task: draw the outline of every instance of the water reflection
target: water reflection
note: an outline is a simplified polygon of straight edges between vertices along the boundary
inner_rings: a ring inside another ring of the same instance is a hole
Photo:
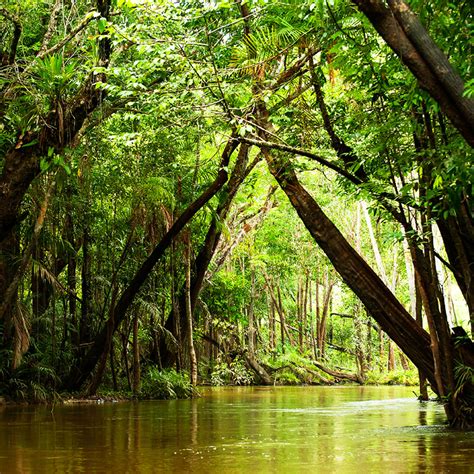
[[[167,472],[216,472],[220,473],[261,472],[381,472],[471,472],[471,454],[474,448],[474,433],[449,432],[442,424],[444,419],[442,407],[432,403],[420,404],[405,387],[277,387],[273,388],[228,388],[207,390],[202,398],[195,400],[128,403],[102,405],[60,406],[53,411],[46,407],[7,408],[0,412],[0,473],[59,472]]]

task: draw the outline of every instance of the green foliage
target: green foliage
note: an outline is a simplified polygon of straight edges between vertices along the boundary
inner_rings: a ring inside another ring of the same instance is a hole
[[[111,20],[95,18],[68,43],[45,57],[37,58],[53,1],[7,1],[24,25],[15,65],[2,67],[0,75],[0,170],[7,151],[22,149],[23,138],[45,126],[46,132],[60,129],[73,108],[85,100],[92,80],[105,73],[107,80],[92,86],[101,91],[101,107],[87,117],[79,143],[59,154],[45,132],[46,148],[38,164],[41,171],[58,170],[58,186],[31,264],[21,282],[20,298],[31,307],[36,289],[29,282],[30,273],[38,275],[45,288],[51,288],[49,307],[35,320],[44,331],[33,332],[31,352],[17,371],[0,367],[4,394],[18,399],[45,399],[98,333],[124,289],[183,209],[214,181],[223,147],[231,133],[254,137],[261,130],[255,122],[255,77],[259,82],[258,98],[266,104],[275,133],[270,139],[312,151],[335,164],[346,166],[334,151],[314,93],[306,59],[295,76],[287,72],[311,50],[333,129],[354,151],[358,159],[347,168],[353,174],[364,168],[370,183],[357,187],[308,158],[286,155],[305,187],[369,264],[376,265],[363,221],[358,231],[358,199],[371,200],[382,258],[387,268],[396,267],[396,296],[408,307],[410,297],[399,226],[391,223],[380,205],[379,192],[394,194],[429,219],[457,217],[462,202],[472,194],[472,152],[441,115],[437,104],[417,86],[416,81],[350,2],[317,0],[251,1],[250,34],[246,34],[236,1],[203,2],[147,2],[136,0],[116,0]],[[263,205],[274,180],[262,160],[241,187],[227,216],[217,223],[223,234],[216,254],[244,233],[219,272],[208,278],[195,310],[195,334],[210,334],[226,349],[246,342],[250,304],[256,321],[258,357],[274,370],[278,383],[310,383],[314,348],[316,308],[315,282],[321,292],[334,282],[334,292],[330,302],[326,339],[347,352],[326,347],[324,363],[356,372],[355,350],[361,350],[374,367],[379,361],[376,335],[369,339],[359,300],[338,279],[281,190],[272,194],[273,206],[259,223],[251,221]],[[133,309],[140,313],[140,360],[157,359],[156,341],[174,352],[182,341],[164,326],[173,306],[170,295],[178,293],[184,279],[182,235],[150,274]],[[431,32],[465,78],[471,75],[470,55],[465,53],[471,33],[467,3],[412,1]],[[195,394],[185,375],[151,368],[144,372],[142,394],[145,398],[183,398]],[[31,230],[46,181],[39,177],[24,200],[16,243],[23,253],[31,241]],[[269,351],[269,284],[280,290],[281,302],[295,346],[277,336],[276,349]],[[221,353],[210,375],[211,384],[249,385],[255,380],[240,356],[228,364]],[[79,0],[65,5],[48,47],[58,44],[88,13],[92,2]],[[128,384],[131,321],[124,321],[113,343],[118,387]],[[223,196],[220,192],[189,224],[194,259]],[[298,287],[307,275],[312,286],[312,302],[303,331],[307,339],[302,350],[298,346]],[[424,125],[414,117],[427,113],[433,122],[436,147],[419,151],[414,145],[412,136],[425,134]],[[415,383],[415,372],[370,373],[369,383]],[[107,36],[113,44],[110,65],[98,64],[98,40]],[[11,23],[0,24],[0,38],[7,45],[12,35]],[[473,375],[457,367],[460,391]],[[88,279],[92,289],[85,300],[81,284]],[[80,321],[83,308],[89,309],[86,331]],[[466,82],[465,96],[474,95],[474,81]],[[88,256],[81,243],[89,236]],[[230,172],[235,162],[235,152],[226,169]],[[331,312],[349,315],[346,319],[331,316]],[[251,160],[259,152],[253,146]],[[53,353],[52,342],[61,347]],[[90,332],[79,341],[80,332]]]
[[[59,99],[71,85],[71,81],[77,74],[77,62],[73,59],[65,63],[61,54],[53,54],[42,58],[37,58],[33,71],[38,90],[54,99]]]
[[[239,355],[230,362],[223,360],[223,357],[218,359],[212,369],[210,380],[211,384],[216,386],[227,385],[249,385],[254,383],[253,373],[249,371],[245,363]]]
[[[456,389],[453,397],[458,398],[465,388],[472,387],[474,386],[474,368],[461,363],[457,362],[454,368],[454,373],[455,377]]]
[[[293,371],[286,369],[285,370],[279,371],[275,374],[275,383],[281,385],[299,385],[303,382],[302,381]]]
[[[179,373],[172,369],[160,371],[155,367],[150,367],[143,378],[141,387],[140,398],[151,399],[184,399],[198,396],[198,390],[191,385],[187,374]]]
[[[34,355],[27,355],[24,359],[22,363],[17,369],[13,370],[5,366],[0,366],[0,380],[4,380],[0,387],[0,395],[15,401],[32,402],[38,403],[51,401],[57,398],[56,388],[59,382],[59,378],[53,368],[46,365],[45,364],[39,354]],[[0,357],[4,363],[8,362],[11,358],[5,357]],[[3,350],[3,356],[8,356],[7,352]]]
[[[287,345],[284,353],[279,353],[275,354],[271,357],[264,357],[265,363],[271,368],[274,375],[275,384],[286,385],[295,385],[319,383],[319,381],[312,372],[318,372],[319,370],[312,362],[308,354],[300,354],[296,348]]]
[[[415,386],[419,383],[418,374],[415,369],[406,370],[397,370],[389,372],[371,371],[368,372],[367,375],[366,383],[370,385],[398,385]]]

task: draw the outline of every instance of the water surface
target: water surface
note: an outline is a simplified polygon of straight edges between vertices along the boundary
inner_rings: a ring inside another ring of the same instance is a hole
[[[293,473],[306,472],[329,473],[411,473],[415,472],[454,473],[474,472],[474,434],[451,431],[445,427],[443,408],[434,403],[418,403],[409,387],[345,387],[323,387],[221,388],[204,390],[202,399],[191,400],[124,403],[46,407],[0,407],[0,473],[200,473]]]

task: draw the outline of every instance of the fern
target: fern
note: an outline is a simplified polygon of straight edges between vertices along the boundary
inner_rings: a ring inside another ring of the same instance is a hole
[[[144,398],[161,399],[175,399],[190,398],[199,394],[195,387],[189,382],[187,375],[179,373],[172,369],[168,370],[160,371],[153,367],[144,376],[142,384],[142,392],[141,396]]]
[[[167,329],[163,325],[158,322],[161,316],[160,308],[154,303],[145,300],[139,297],[136,302],[138,306],[139,310],[145,313],[153,315],[155,322],[154,327],[150,329],[155,332],[159,337],[162,337],[168,350],[175,352],[178,346],[178,342],[175,336]]]
[[[280,24],[269,26],[265,25],[254,29],[252,33],[245,36],[240,44],[235,47],[231,56],[230,67],[236,69],[241,69],[244,73],[251,74],[258,72],[258,67],[267,64],[267,65],[279,58],[281,54],[298,43],[306,35],[308,31],[290,24],[285,19],[280,19]]]

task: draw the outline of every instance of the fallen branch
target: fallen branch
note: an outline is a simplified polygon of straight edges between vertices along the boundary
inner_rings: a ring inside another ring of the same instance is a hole
[[[356,383],[363,384],[363,380],[362,379],[359,375],[355,374],[346,373],[333,370],[326,367],[324,365],[317,361],[311,361],[311,363],[324,372],[336,378],[337,379],[342,379],[349,380]]]

